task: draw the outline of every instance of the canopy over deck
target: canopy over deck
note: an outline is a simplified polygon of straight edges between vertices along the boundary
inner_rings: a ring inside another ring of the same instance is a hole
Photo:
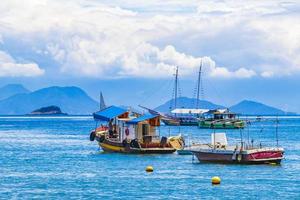
[[[95,120],[109,121],[110,120],[123,114],[127,112],[128,111],[124,109],[119,107],[113,106],[109,106],[111,107],[108,107],[100,111],[93,113],[93,116]]]
[[[210,109],[188,109],[178,108],[173,110],[172,109],[171,113],[182,114],[203,114],[210,111],[208,110]]]
[[[207,113],[211,114],[215,114],[228,115],[234,115],[238,113],[230,112],[229,109],[214,109],[216,110],[211,110]]]
[[[144,115],[143,115],[139,117],[138,117],[126,122],[128,124],[139,124],[137,123],[142,122],[146,120],[153,119],[159,116],[159,115],[146,114]]]

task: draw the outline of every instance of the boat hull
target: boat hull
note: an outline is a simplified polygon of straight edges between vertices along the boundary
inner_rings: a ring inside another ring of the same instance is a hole
[[[170,126],[180,126],[180,122],[174,119],[166,119],[162,118],[161,120],[165,125]]]
[[[189,122],[183,121],[179,123],[181,124],[179,125],[184,126],[198,126],[198,122],[194,121]]]
[[[124,153],[131,154],[170,154],[175,152],[176,150],[175,148],[169,147],[142,147],[138,148],[130,147],[131,146],[127,143],[128,144],[124,144],[120,142],[111,141],[106,139],[102,140],[104,141],[98,141],[99,146],[101,147],[103,151],[108,152]]]
[[[190,155],[194,154],[190,151],[192,150],[181,149],[183,150],[177,150],[177,154],[180,155]]]
[[[202,128],[219,129],[240,129],[245,127],[245,125],[244,121],[240,120],[236,121],[220,121],[216,122],[211,120],[203,120],[199,122],[199,127]]]
[[[273,163],[280,164],[280,163],[283,158],[283,150],[279,149],[257,149],[253,150],[247,150],[239,152],[222,150],[202,150],[192,151],[201,163],[202,162],[211,162],[230,163],[251,164],[264,164]]]
[[[186,121],[171,119],[161,119],[164,124],[168,126],[198,126],[198,121]]]

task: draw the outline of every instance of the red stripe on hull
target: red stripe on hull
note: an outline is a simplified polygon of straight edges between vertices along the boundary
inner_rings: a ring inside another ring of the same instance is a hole
[[[252,153],[246,156],[246,159],[250,161],[255,160],[253,161],[257,160],[266,159],[271,159],[282,158],[283,156],[283,152],[277,151],[263,151],[265,152],[260,152]]]
[[[255,164],[264,163],[268,163],[273,162],[280,163],[283,157],[283,152],[279,151],[273,151],[257,152],[249,154],[238,154],[229,153],[225,154],[212,152],[199,152],[195,151],[197,152],[192,152],[195,154],[199,161],[210,162],[214,162],[235,163],[244,163],[251,164],[251,163]]]

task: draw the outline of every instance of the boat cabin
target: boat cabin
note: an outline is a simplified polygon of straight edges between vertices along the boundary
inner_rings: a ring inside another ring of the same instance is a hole
[[[172,114],[175,114],[182,117],[197,117],[209,111],[208,109],[195,109],[191,108],[193,109],[187,108],[177,108],[171,111]]]
[[[228,144],[227,140],[226,133],[220,132],[222,133],[212,133],[211,136],[211,146],[212,144],[214,148],[216,147],[220,147],[225,148]]]
[[[139,115],[135,113],[132,113],[125,109],[114,106],[111,106],[93,114],[94,118],[97,122],[101,122],[106,123],[105,126],[102,125],[95,130],[98,131],[107,131],[108,133],[107,137],[116,141],[122,141],[125,139],[130,140],[137,139],[140,141],[148,142],[152,142],[157,139],[157,129],[160,125],[160,119],[159,115],[146,114],[144,115]]]
[[[211,116],[206,118],[210,118],[216,120],[232,120],[236,119],[237,115],[236,113],[231,112],[227,109],[217,109],[213,110],[209,110],[208,112],[204,113],[206,116]]]

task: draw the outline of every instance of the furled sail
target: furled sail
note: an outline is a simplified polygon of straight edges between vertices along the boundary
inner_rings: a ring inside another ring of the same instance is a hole
[[[105,101],[104,103],[104,98],[102,94],[102,92],[100,92],[100,110],[102,110],[106,108]]]

